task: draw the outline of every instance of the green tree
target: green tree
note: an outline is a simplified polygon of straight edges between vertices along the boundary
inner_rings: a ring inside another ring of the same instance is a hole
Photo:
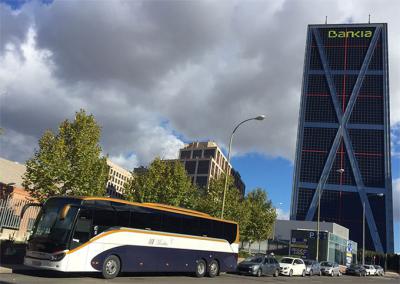
[[[272,202],[268,200],[266,192],[262,188],[257,188],[247,194],[245,203],[248,211],[248,215],[245,223],[243,224],[245,228],[242,228],[242,236],[241,240],[249,242],[250,244],[256,241],[260,241],[265,240],[270,236],[272,229],[274,223],[276,218],[276,209],[272,206]]]
[[[196,204],[196,209],[211,215],[211,216],[219,218],[221,216],[222,202],[224,188],[225,176],[221,176],[220,178],[214,179],[211,180],[208,189],[200,189],[197,197]],[[225,219],[227,219],[239,222],[240,220],[240,209],[241,197],[239,191],[234,185],[233,178],[229,176],[228,181],[225,203],[225,210],[224,215]]]
[[[194,200],[197,190],[192,184],[182,164],[178,161],[166,161],[156,158],[150,165],[147,171],[141,174],[137,175],[125,185],[125,193],[128,200],[139,202],[153,202],[182,207],[187,208],[193,208]]]
[[[101,133],[101,128],[96,122],[93,115],[87,115],[84,110],[80,110],[76,115],[74,121],[65,120],[60,124],[57,135],[48,129],[39,140],[39,149],[35,151],[34,156],[26,162],[26,172],[23,178],[23,186],[30,192],[32,196],[40,200],[43,200],[51,196],[61,195],[90,196],[104,195],[108,172],[108,167],[106,161],[106,157],[101,156],[101,148],[99,144]]]
[[[225,204],[224,217],[225,219],[238,222],[239,226],[240,235],[244,234],[244,227],[245,229],[249,218],[249,207],[246,200],[241,195],[239,191],[235,186],[233,177],[228,177],[228,181]],[[223,192],[224,190],[225,176],[221,176],[220,178],[211,180],[209,188],[202,191],[200,190],[196,199],[195,209],[199,211],[207,213],[214,217],[219,218],[221,216]]]

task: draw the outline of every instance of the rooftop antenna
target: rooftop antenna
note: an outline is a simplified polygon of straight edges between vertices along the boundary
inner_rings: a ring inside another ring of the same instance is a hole
[[[328,16],[326,16],[325,19],[325,24],[327,24]]]
[[[370,13],[368,19],[368,24],[370,24],[370,15],[371,17]]]

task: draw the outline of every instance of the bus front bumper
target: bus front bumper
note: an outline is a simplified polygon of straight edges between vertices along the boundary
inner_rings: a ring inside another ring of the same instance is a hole
[[[35,268],[44,269],[54,270],[59,271],[65,271],[62,266],[62,261],[56,261],[44,260],[35,258],[25,257],[24,260],[24,265]]]

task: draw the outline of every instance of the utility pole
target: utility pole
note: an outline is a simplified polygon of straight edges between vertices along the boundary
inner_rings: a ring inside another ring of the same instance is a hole
[[[366,264],[365,263],[365,200],[363,203],[363,222],[362,224],[363,230],[362,243],[363,241],[362,257],[362,265]]]
[[[319,261],[319,244],[320,226],[320,208],[321,194],[321,190],[318,190],[318,202],[317,219],[317,234],[316,239],[317,237],[316,246],[316,261]]]

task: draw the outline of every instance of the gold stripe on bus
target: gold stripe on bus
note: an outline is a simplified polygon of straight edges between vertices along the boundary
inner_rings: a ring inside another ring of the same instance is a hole
[[[172,206],[163,204],[146,202],[141,204],[146,205],[153,206],[160,209],[169,209],[176,210],[183,213],[190,213],[207,217],[211,217],[209,214],[194,210]]]
[[[151,231],[146,231],[131,229],[119,229],[117,230],[111,230],[107,232],[101,234],[93,238],[87,242],[81,245],[80,246],[69,251],[65,254],[70,254],[77,251],[99,239],[103,238],[111,234],[123,232],[137,233],[154,235],[167,236],[171,236],[183,238],[193,239],[206,240],[220,242],[227,243],[227,241],[225,240],[218,239],[205,237],[195,236],[185,236],[177,234],[170,233],[166,233]]]

